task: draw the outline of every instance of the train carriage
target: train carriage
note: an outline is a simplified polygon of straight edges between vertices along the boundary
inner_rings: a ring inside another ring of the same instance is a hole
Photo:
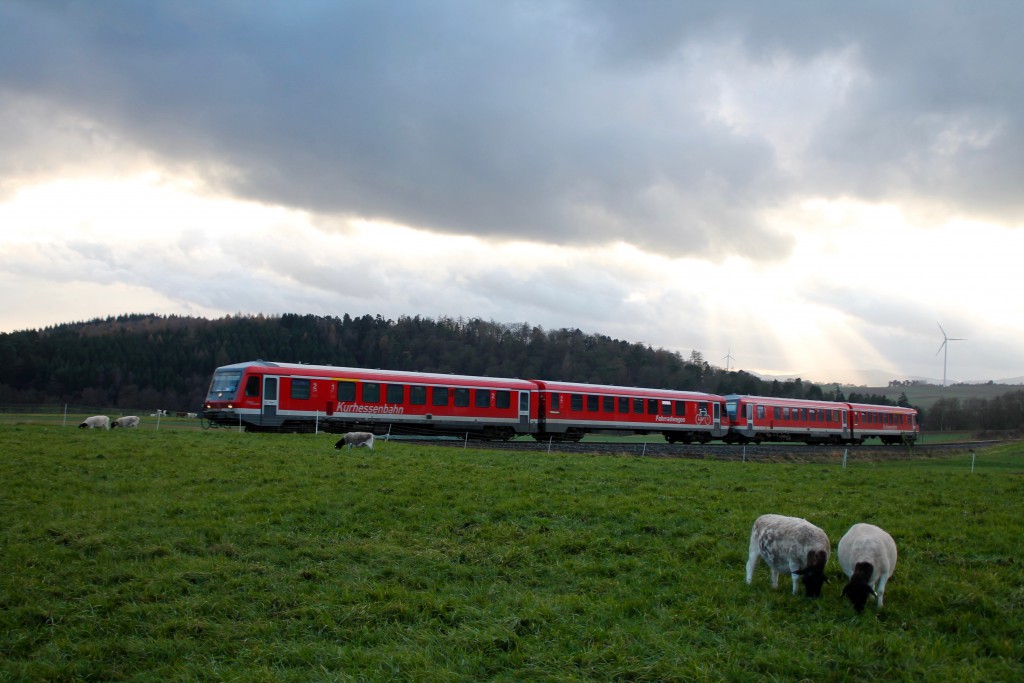
[[[357,430],[396,434],[461,435],[468,433],[485,438],[506,439],[519,434],[533,433],[537,421],[536,384],[522,380],[255,361],[221,367],[216,370],[204,408],[204,417],[214,423],[227,426],[242,426],[248,430],[311,431],[315,428],[338,432]]]
[[[903,407],[768,397],[731,395],[726,397],[728,415],[731,425],[725,441],[733,443],[776,441],[815,443],[858,444],[869,438],[879,438],[884,444],[913,443],[919,434],[915,410]]]
[[[731,425],[725,441],[732,443],[775,441],[815,443],[846,443],[852,439],[849,410],[846,404],[833,402],[772,397],[730,395],[726,397],[728,415]]]
[[[847,404],[850,411],[854,440],[857,444],[868,438],[878,438],[884,444],[915,443],[920,433],[916,410],[905,407],[869,404]]]
[[[599,433],[623,435],[661,433],[670,443],[699,441],[705,442],[722,437],[727,433],[722,421],[723,397],[706,393],[634,388],[539,380],[533,380],[539,387],[540,416],[536,435],[536,439],[578,440],[588,433]]]

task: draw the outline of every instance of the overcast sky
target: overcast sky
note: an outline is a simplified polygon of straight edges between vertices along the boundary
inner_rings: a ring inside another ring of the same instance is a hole
[[[382,0],[302,2],[0,0],[0,331],[8,332],[125,313],[181,314],[214,317],[236,313],[472,317],[580,330],[703,356],[715,365],[824,381],[862,382],[905,377],[943,379],[943,328],[949,337],[948,382],[1024,377],[1024,68],[1024,3],[1016,1],[776,2]]]

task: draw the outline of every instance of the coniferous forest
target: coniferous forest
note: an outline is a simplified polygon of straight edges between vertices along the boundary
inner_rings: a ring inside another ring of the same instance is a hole
[[[380,316],[338,317],[287,314],[279,316],[230,316],[215,320],[180,316],[128,315],[0,335],[0,404],[65,403],[119,407],[158,406],[177,411],[196,411],[201,405],[214,369],[226,364],[259,359],[275,361],[491,376],[531,378],[728,393],[763,394],[815,398],[823,397],[821,387],[799,380],[766,382],[746,372],[726,372],[707,363],[698,351],[685,359],[678,353],[571,329],[546,330],[524,323],[508,324],[478,319],[403,317],[393,321]]]
[[[192,412],[200,410],[213,370],[222,365],[259,359],[274,361],[490,376],[529,378],[700,391],[878,403],[891,402],[883,396],[850,394],[801,380],[765,380],[744,371],[727,371],[709,364],[696,349],[686,358],[676,352],[566,328],[550,330],[524,323],[501,323],[479,319],[406,317],[390,320],[377,315],[331,317],[289,314],[277,316],[237,315],[213,320],[181,316],[127,315],[0,334],[0,404],[72,404],[125,409],[152,408]],[[1024,392],[1017,391],[995,400],[961,404],[953,398],[930,409],[941,421],[941,429],[1020,429],[1024,424]]]

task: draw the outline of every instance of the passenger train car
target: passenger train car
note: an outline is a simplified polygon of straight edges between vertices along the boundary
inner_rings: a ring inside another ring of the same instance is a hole
[[[916,410],[901,407],[751,396],[729,395],[725,398],[730,428],[725,440],[734,443],[773,441],[845,444],[861,444],[866,438],[878,437],[884,444],[913,443],[919,435]]]
[[[537,437],[542,440],[551,437],[577,441],[588,433],[623,434],[639,434],[662,433],[669,443],[698,441],[704,442],[725,437],[727,428],[722,421],[724,397],[704,393],[622,387],[533,380],[539,391],[540,423]]]
[[[248,430],[311,431],[315,428],[339,432],[360,430],[378,433],[461,434],[471,433],[488,438],[510,438],[518,434],[534,434],[538,424],[537,384],[523,380],[254,361],[221,367],[216,370],[204,408],[204,417],[214,423],[226,426],[241,426]]]
[[[254,361],[220,367],[215,371],[202,416],[215,425],[240,427],[250,431],[369,431],[377,434],[468,435],[488,439],[506,439],[528,434],[539,440],[579,440],[587,434],[647,435],[660,433],[669,443],[720,440],[733,443],[791,441],[811,443],[857,443],[874,436],[886,443],[912,442],[918,435],[916,412],[908,408],[732,395],[727,397],[705,393],[550,381],[483,377]]]

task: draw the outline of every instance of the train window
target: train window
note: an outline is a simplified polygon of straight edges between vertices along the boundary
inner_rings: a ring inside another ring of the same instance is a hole
[[[571,394],[571,411],[581,412],[583,409],[583,396],[580,394]]]
[[[611,413],[615,412],[615,397],[611,396],[605,396],[602,401],[603,405],[603,412]]]
[[[686,412],[686,401],[675,401],[675,416],[685,416]]]
[[[618,397],[618,409],[620,413],[627,414],[630,412],[630,402],[629,398],[625,397]]]
[[[787,420],[791,419],[790,418],[790,408],[788,407],[784,407],[780,410],[782,410],[782,419]]]
[[[495,392],[495,407],[499,409],[508,409],[511,405],[511,395],[509,391],[505,390],[499,390]]]
[[[528,412],[530,407],[529,393],[525,391],[519,391],[519,408],[520,412]]]
[[[211,399],[215,400],[227,397],[233,398],[236,394],[241,380],[242,375],[242,371],[217,371],[214,375],[210,388],[209,395]],[[250,377],[249,382],[253,381],[254,377]],[[255,377],[256,382],[259,383],[259,378]]]
[[[404,401],[405,385],[399,384],[388,384],[386,387],[386,404],[402,404]]]
[[[672,401],[663,400],[661,403],[661,414],[666,415],[672,415]]]
[[[777,420],[782,418],[781,417],[782,411],[781,407],[777,406],[773,408],[773,418]]]
[[[551,392],[549,396],[549,410],[553,412],[559,412],[560,408],[560,394],[557,392]]]
[[[765,406],[761,405],[756,405],[756,415],[757,419],[762,420],[765,418]]]
[[[432,405],[437,406],[447,406],[449,403],[449,387],[433,387],[432,392]]]
[[[477,389],[475,392],[475,406],[481,408],[489,408],[491,405],[491,394],[490,390],[482,389]]]
[[[587,395],[586,399],[587,407],[587,412],[597,412],[599,409],[599,397],[595,395]]]
[[[633,403],[633,412],[637,414],[644,414],[644,399],[640,398],[634,398]]]
[[[310,380],[306,379],[292,379],[290,383],[290,396],[292,399],[303,400],[308,400],[310,397]]]
[[[364,382],[362,386],[362,398],[364,403],[376,403],[380,401],[380,385],[377,383]]]
[[[815,409],[810,409],[809,412],[809,421],[812,422],[816,422],[817,420],[817,414]]]
[[[339,381],[337,385],[337,397],[339,401],[355,401],[356,395],[356,386],[355,382],[347,381]]]
[[[245,396],[250,397],[258,397],[260,392],[260,378],[257,376],[250,376],[247,380],[245,392]]]
[[[456,388],[454,391],[454,402],[456,407],[468,407],[470,403],[470,390],[467,388]]]
[[[658,401],[655,399],[647,399],[647,410],[648,414],[653,415],[658,415]]]
[[[409,395],[409,403],[413,405],[426,405],[426,386],[410,386]]]

